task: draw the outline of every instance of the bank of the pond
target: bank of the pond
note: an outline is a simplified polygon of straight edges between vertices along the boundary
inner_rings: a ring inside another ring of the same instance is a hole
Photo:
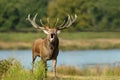
[[[76,32],[72,33],[64,32],[59,35],[60,41],[60,49],[63,50],[80,50],[97,49],[120,49],[120,35],[119,37],[120,32]],[[32,46],[32,42],[33,43],[35,39],[42,38],[46,37],[45,36],[45,34],[40,32],[36,33],[0,33],[0,49],[31,49]]]
[[[120,39],[80,39],[74,40],[60,39],[60,49],[63,50],[83,50],[98,49],[120,49]],[[8,42],[0,41],[0,49],[4,49],[2,50],[9,49],[31,49],[32,45],[32,42]]]
[[[96,39],[86,39],[72,40],[63,40],[63,38],[60,42],[60,48],[63,50],[88,50],[93,49],[91,50],[98,49],[120,49],[120,39],[106,39],[98,38]]]

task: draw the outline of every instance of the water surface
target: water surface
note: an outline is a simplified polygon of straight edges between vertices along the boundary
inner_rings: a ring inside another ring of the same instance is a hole
[[[75,66],[84,67],[85,65],[98,64],[112,64],[116,62],[120,62],[120,50],[84,50],[86,51],[82,50],[84,51],[80,50],[82,51],[60,51],[58,58],[57,66],[62,65],[66,65]],[[30,69],[31,67],[32,57],[31,50],[0,50],[0,60],[5,59],[11,58],[15,58],[21,62],[24,67]],[[48,67],[49,66],[51,67],[52,62],[50,60],[48,63]],[[41,58],[37,58],[37,60],[39,59]]]

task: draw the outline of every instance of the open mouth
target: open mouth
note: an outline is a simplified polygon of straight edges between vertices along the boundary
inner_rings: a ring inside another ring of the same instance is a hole
[[[51,38],[55,37],[54,36],[54,34],[51,34]]]

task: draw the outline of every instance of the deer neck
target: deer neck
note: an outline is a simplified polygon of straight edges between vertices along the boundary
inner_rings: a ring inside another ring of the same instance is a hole
[[[55,40],[52,41],[52,42],[47,38],[45,38],[46,47],[50,48],[51,49],[57,48],[59,45],[59,40],[57,36],[55,39]]]

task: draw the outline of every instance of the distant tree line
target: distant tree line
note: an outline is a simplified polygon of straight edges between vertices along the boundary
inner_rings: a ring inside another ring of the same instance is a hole
[[[51,26],[54,26],[56,19],[57,18],[61,19],[60,20],[58,24],[59,25],[61,24],[68,14],[74,16],[76,13],[78,17],[76,23],[72,24],[74,25],[70,27],[71,28],[65,31],[120,31],[120,0],[0,0],[0,31],[20,31],[24,32],[28,31],[34,31],[34,29],[28,21],[26,21],[26,18],[28,14],[31,14],[31,17],[35,17],[34,16],[37,12],[38,14],[36,21],[40,26],[39,19],[41,18],[46,25],[46,18],[50,16],[50,20]]]

